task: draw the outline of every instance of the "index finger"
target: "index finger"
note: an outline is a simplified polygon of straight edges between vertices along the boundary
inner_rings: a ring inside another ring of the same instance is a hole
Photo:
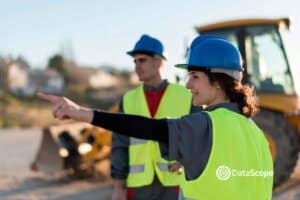
[[[52,103],[55,104],[59,103],[61,101],[62,97],[54,95],[42,93],[40,92],[37,93],[38,98],[39,98],[41,99]]]

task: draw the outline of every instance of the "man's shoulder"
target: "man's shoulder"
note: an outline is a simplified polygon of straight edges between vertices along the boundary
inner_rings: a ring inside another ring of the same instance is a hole
[[[184,86],[180,84],[174,83],[169,83],[169,88],[171,88],[175,91],[180,91],[185,94],[190,96],[191,94],[190,90],[188,89]]]
[[[188,89],[183,85],[176,83],[169,83],[168,86],[173,87],[177,89],[187,90],[188,92]]]
[[[129,97],[133,95],[136,95],[141,89],[142,91],[142,85],[139,85],[131,89],[124,93],[124,95],[122,97],[123,101],[125,99],[123,98]]]

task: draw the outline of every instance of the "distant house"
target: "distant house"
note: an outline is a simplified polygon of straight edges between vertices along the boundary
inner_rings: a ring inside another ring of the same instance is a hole
[[[38,91],[42,91],[47,93],[58,94],[63,94],[65,87],[65,81],[63,76],[54,70],[49,69],[45,69],[45,70],[36,72],[31,74],[31,78],[30,82],[29,87],[34,89],[35,93],[38,89]]]
[[[0,92],[2,87],[19,96],[33,96],[38,91],[42,91],[48,93],[63,94],[66,86],[65,80],[63,75],[51,69],[31,69],[24,59],[20,58],[15,59],[11,58],[5,59],[0,59]],[[88,87],[86,88],[101,89],[108,89],[115,88],[112,90],[118,90],[120,93],[124,91],[133,84],[137,84],[138,80],[137,77],[129,72],[121,71],[116,68],[110,67],[104,67],[98,68],[87,66],[79,66],[73,62],[68,62],[66,66],[68,74],[68,83],[73,84],[78,84]]]
[[[93,88],[102,88],[115,87],[119,85],[120,85],[120,79],[115,76],[112,75],[106,72],[105,72],[98,70],[97,72],[92,74],[89,78],[89,85]]]
[[[25,65],[24,67],[21,63],[15,62],[13,62],[9,64],[7,68],[7,85],[9,90],[13,93],[17,95],[21,95],[26,94],[26,86],[28,85],[29,79],[29,70]]]
[[[108,72],[106,72],[94,67],[84,66],[80,66],[72,65],[74,66],[68,68],[69,73],[70,77],[73,81],[78,83],[79,82],[87,84],[90,87],[96,89],[104,88],[113,87],[120,85],[120,81],[119,77],[115,76]]]
[[[65,86],[65,82],[63,76],[53,70],[45,69],[47,70],[32,70],[21,62],[15,61],[11,61],[7,66],[6,73],[7,73],[6,77],[7,86],[9,91],[16,95],[21,96],[33,96],[38,90],[43,91],[49,93],[59,94],[63,94]]]

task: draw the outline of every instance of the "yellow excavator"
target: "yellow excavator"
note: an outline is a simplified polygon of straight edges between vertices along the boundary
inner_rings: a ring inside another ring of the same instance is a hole
[[[30,167],[34,171],[39,171],[52,176],[52,175],[57,174],[69,175],[80,178],[92,176],[97,176],[103,178],[109,178],[109,169],[110,161],[109,163],[111,140],[111,131],[85,123],[74,122],[58,125],[54,125],[45,127],[42,132],[42,138],[36,155]],[[109,110],[111,112],[117,112],[118,108],[117,104],[113,105]]]
[[[278,186],[290,177],[298,158],[300,129],[299,98],[296,93],[293,78],[283,42],[283,32],[289,30],[291,21],[287,18],[269,19],[252,18],[254,19],[247,19],[231,20],[195,27],[197,32],[202,35],[207,34],[217,35],[227,39],[234,43],[239,49],[242,55],[245,69],[243,82],[252,85],[256,90],[260,107],[260,112],[253,118],[263,130],[269,142],[270,148],[274,162],[274,187]],[[63,169],[71,169],[78,174],[85,172],[94,172],[108,173],[104,169],[108,168],[108,165],[99,167],[95,167],[104,160],[109,158],[110,152],[111,132],[103,129],[84,125],[76,128],[77,133],[72,137],[66,137],[67,126],[59,131],[54,131],[53,127],[47,128],[44,131],[41,147],[32,166],[33,169],[45,171],[41,168],[53,168],[49,171],[57,171]],[[55,159],[49,159],[49,155],[45,154],[53,151],[57,149]],[[118,106],[114,106],[110,111],[116,111]],[[69,128],[75,129],[75,125],[69,125]]]
[[[254,86],[257,93],[260,111],[254,118],[254,119],[264,132],[268,140],[274,163],[274,187],[279,185],[289,178],[294,168],[298,158],[300,129],[299,98],[296,92],[293,77],[284,44],[283,32],[289,30],[291,22],[289,18],[266,19],[266,18],[230,20],[196,27],[197,32],[202,35],[209,34],[217,35],[227,39],[234,43],[239,49],[242,55],[245,68],[243,82]]]

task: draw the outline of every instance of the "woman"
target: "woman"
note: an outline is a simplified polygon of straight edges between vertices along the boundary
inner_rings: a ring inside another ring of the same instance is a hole
[[[156,120],[132,115],[112,114],[81,107],[67,98],[43,94],[37,94],[40,98],[50,101],[55,105],[54,116],[59,119],[71,118],[76,120],[88,122],[120,133],[129,136],[160,141],[161,152],[165,158],[178,160],[183,164],[185,171],[185,179],[181,185],[184,199],[227,199],[233,200],[237,199],[262,200],[271,199],[272,193],[273,169],[271,155],[268,148],[268,144],[262,132],[250,118],[256,113],[256,106],[254,92],[250,87],[241,85],[242,73],[242,63],[240,53],[230,42],[215,36],[199,36],[192,42],[188,59],[186,64],[177,65],[177,67],[184,68],[189,71],[189,79],[186,87],[191,90],[193,97],[193,105],[206,105],[206,109],[201,112],[175,119],[164,119]]]

